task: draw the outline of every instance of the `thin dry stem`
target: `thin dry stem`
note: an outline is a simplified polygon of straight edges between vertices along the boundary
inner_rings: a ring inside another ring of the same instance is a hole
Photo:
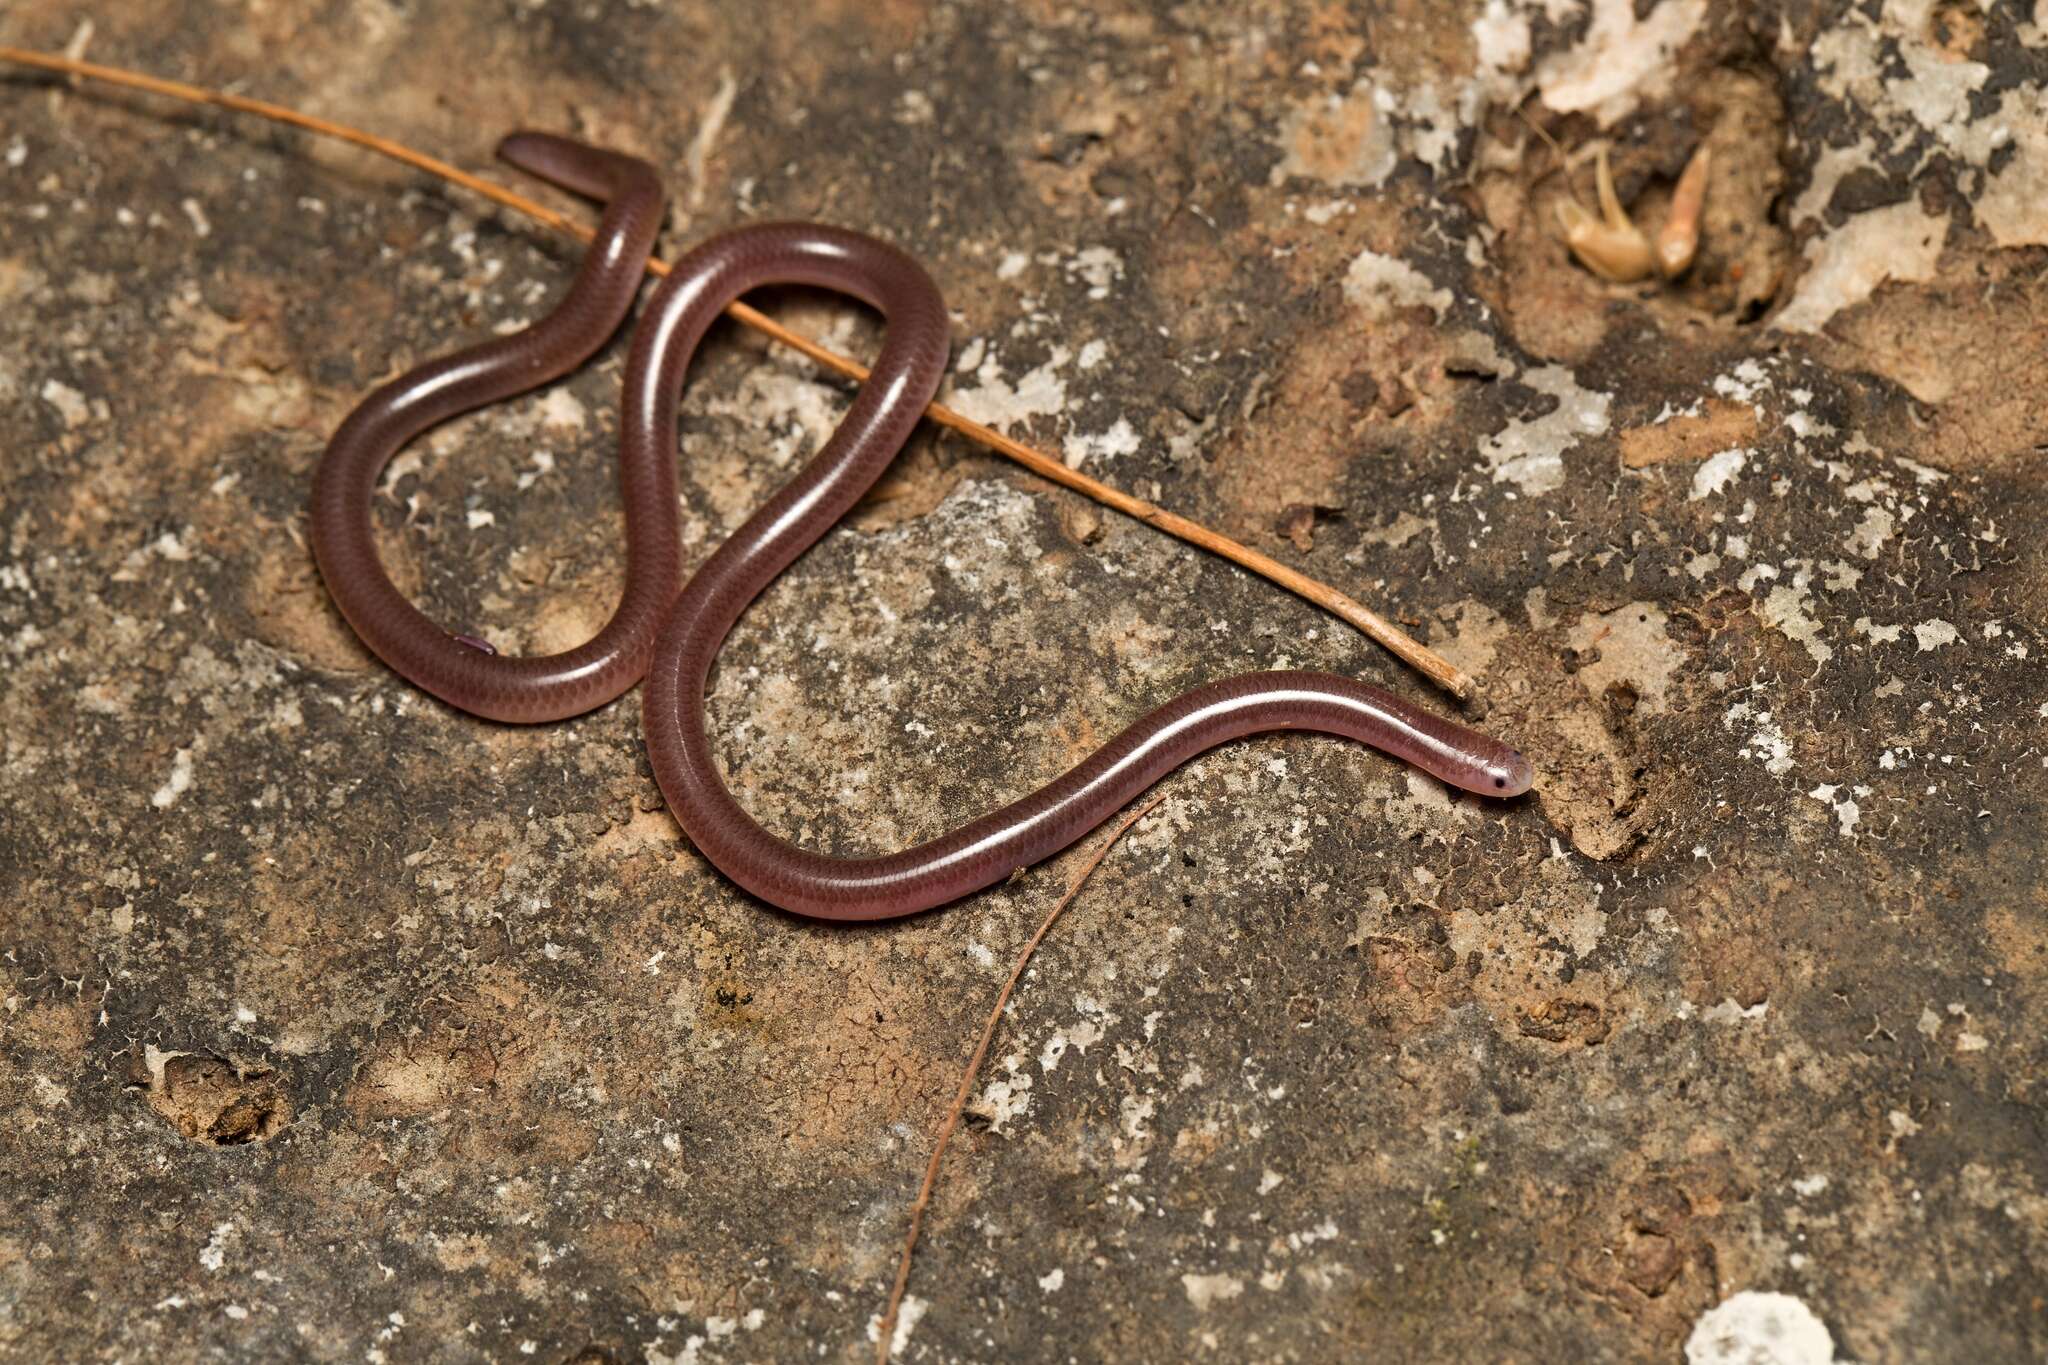
[[[1087,860],[1019,956],[990,1013],[977,1046],[965,1070],[952,1105],[941,1126],[917,1196],[914,1203],[894,1285],[880,1325],[877,1365],[889,1365],[897,1319],[908,1284],[913,1254],[934,1190],[947,1145],[962,1115],[975,1080],[999,1026],[1002,1013],[1035,951],[1113,846],[1134,825],[1152,812],[1165,798],[1163,791],[1119,824]]]
[[[934,402],[925,412],[931,420],[1051,480],[1166,533],[1229,560],[1310,601],[1353,626],[1461,700],[1473,697],[1477,684],[1471,676],[1350,597],[1251,548],[1068,468],[1065,464]],[[587,243],[595,231],[559,212],[445,162],[376,135],[275,104],[118,68],[0,45],[0,59],[76,78],[89,78],[186,102],[225,108],[347,142],[445,180]],[[868,368],[795,334],[737,300],[726,308],[728,315],[843,376],[864,382]],[[670,272],[666,263],[650,258],[646,269],[660,276]]]

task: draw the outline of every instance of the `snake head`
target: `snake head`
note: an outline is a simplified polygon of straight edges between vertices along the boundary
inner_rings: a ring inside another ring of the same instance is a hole
[[[1517,750],[1503,747],[1502,752],[1484,765],[1486,787],[1483,794],[1505,799],[1521,796],[1533,786],[1535,771],[1527,758]]]

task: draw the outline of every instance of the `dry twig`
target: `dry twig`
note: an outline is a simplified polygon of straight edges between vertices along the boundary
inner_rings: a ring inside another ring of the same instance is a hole
[[[949,1140],[962,1115],[976,1077],[990,1047],[1003,1012],[1030,959],[1082,886],[1119,839],[1166,798],[1163,791],[1118,825],[1087,860],[1019,956],[990,1013],[979,1042],[965,1070],[952,1105],[939,1130],[932,1153],[913,1207],[893,1289],[880,1324],[877,1365],[888,1365],[895,1328],[908,1284],[912,1257]]]

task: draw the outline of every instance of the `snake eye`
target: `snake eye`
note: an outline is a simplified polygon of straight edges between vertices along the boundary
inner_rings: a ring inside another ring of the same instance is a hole
[[[1494,786],[1498,789],[1503,789],[1507,786],[1506,778],[1497,776],[1494,779]]]

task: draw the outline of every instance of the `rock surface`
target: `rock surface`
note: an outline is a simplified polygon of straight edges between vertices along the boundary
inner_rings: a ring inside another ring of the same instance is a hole
[[[1486,680],[1486,726],[1524,746],[1543,774],[1533,797],[1485,806],[1344,743],[1289,735],[1236,744],[1189,765],[1095,876],[1020,986],[938,1191],[900,1335],[902,1360],[1675,1359],[1797,1330],[1852,1360],[2019,1360],[2048,1354],[2047,562],[2038,528],[2048,372],[2048,32],[2008,6],[1909,0],[1478,0],[1362,6],[954,4],[358,6],[168,2],[99,23],[90,57],[293,104],[483,169],[499,132],[549,126],[650,156],[676,196],[666,250],[748,218],[814,216],[876,231],[925,259],[958,313],[949,402],[1379,605]],[[363,652],[329,605],[304,547],[303,506],[325,435],[380,377],[546,310],[574,256],[538,229],[359,153],[240,119],[8,71],[0,94],[0,1353],[21,1359],[864,1360],[932,1135],[1007,966],[1078,863],[1072,855],[938,915],[866,931],[798,923],[738,894],[682,841],[643,764],[637,695],[559,727],[481,724],[417,694]],[[1179,689],[1244,667],[1330,667],[1428,698],[1421,682],[1303,602],[927,429],[874,501],[772,589],[725,650],[710,711],[741,800],[778,832],[833,851],[898,847],[1025,791]],[[441,430],[400,458],[378,511],[395,575],[437,618],[517,652],[558,648],[593,631],[616,595],[615,347],[572,382]],[[828,432],[847,390],[731,329],[697,365],[680,450],[689,556],[707,554]],[[1570,262],[1555,217],[1606,138],[1623,198],[1654,229],[1695,146],[1714,149],[1700,260],[1678,283],[1607,286]],[[57,50],[75,35],[76,5],[26,0],[0,15],[0,41]],[[830,302],[791,296],[773,311],[844,350],[872,349],[872,325]],[[1717,1304],[1789,1300],[1762,1328]],[[1571,186],[1516,109],[1564,144]]]

